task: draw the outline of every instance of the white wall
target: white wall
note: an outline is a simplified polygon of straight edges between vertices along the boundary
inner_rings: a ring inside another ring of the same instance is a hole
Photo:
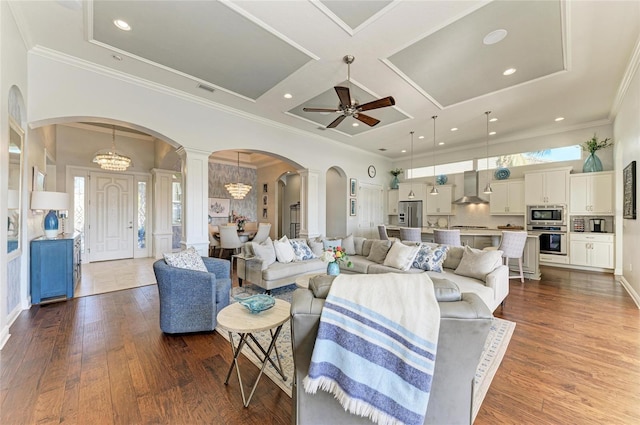
[[[632,161],[636,161],[637,172],[636,181],[636,196],[639,201],[640,177],[640,73],[637,69],[640,61],[636,54],[636,70],[628,88],[620,109],[615,120],[614,127],[616,158],[616,206],[617,244],[618,248],[617,252],[623,252],[617,259],[617,268],[622,270],[622,282],[627,285],[636,301],[640,306],[640,257],[637,253],[637,245],[640,238],[640,215],[637,220],[622,219],[622,170]],[[639,47],[636,52],[640,51]]]

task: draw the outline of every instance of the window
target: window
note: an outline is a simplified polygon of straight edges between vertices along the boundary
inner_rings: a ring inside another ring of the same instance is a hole
[[[477,159],[477,170],[493,169],[501,167],[506,167],[511,168],[520,166],[540,164],[546,164],[556,162],[568,161],[581,159],[581,148],[579,144],[570,146],[516,154],[497,156],[488,158],[488,167],[486,158]]]
[[[73,180],[74,188],[74,199],[73,203],[74,207],[73,216],[73,225],[74,231],[81,233],[81,253],[85,252],[85,211],[85,177],[81,176],[74,176]]]
[[[182,191],[180,182],[175,181],[176,177],[174,175],[174,181],[172,183],[172,221],[173,225],[181,225],[182,217],[182,213],[181,209],[182,209],[181,199]]]
[[[146,248],[146,231],[145,227],[146,219],[146,212],[147,190],[147,183],[142,181],[137,182],[138,187],[137,200],[138,212],[137,216],[138,220],[137,233],[137,239],[138,249]]]
[[[435,167],[435,175],[462,173],[465,171],[473,170],[473,161],[471,160],[457,162],[437,165]],[[434,166],[430,166],[426,167],[421,167],[407,170],[407,174],[406,175],[408,179],[434,176]]]

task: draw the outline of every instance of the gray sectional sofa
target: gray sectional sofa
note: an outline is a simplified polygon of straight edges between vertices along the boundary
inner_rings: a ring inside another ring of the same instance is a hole
[[[426,270],[422,268],[410,267],[402,269],[392,266],[387,254],[395,240],[387,241],[350,236],[339,241],[349,256],[353,267],[349,267],[344,263],[340,263],[341,271],[345,273],[363,273],[367,274],[382,273],[428,273],[432,279],[444,279],[454,282],[463,293],[475,293],[492,312],[507,298],[509,290],[508,268],[502,264],[500,251],[484,252],[465,247],[449,247],[443,262],[441,271]],[[316,258],[299,261],[284,262],[276,261],[275,258],[265,259],[267,254],[255,252],[251,245],[261,252],[261,248],[251,244],[245,244],[242,255],[237,257],[237,267],[240,283],[247,281],[263,288],[267,291],[294,283],[296,277],[305,274],[326,272],[327,264]],[[309,240],[297,239],[291,241],[304,241],[317,256],[322,253],[323,245],[321,239],[315,238]],[[435,250],[439,245],[431,243],[421,243],[425,246]],[[407,246],[421,244],[413,242],[402,242]],[[388,244],[386,252],[383,245]]]

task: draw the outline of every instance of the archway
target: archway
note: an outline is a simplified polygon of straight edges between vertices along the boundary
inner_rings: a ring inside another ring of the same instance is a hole
[[[340,167],[332,167],[326,171],[326,232],[327,236],[343,236],[347,235],[347,222],[348,200],[344,193],[349,193],[346,173]]]

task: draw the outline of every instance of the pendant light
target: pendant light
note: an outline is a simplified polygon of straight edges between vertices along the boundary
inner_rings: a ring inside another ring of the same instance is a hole
[[[411,180],[414,180],[413,179],[413,139],[414,131],[410,131],[411,139],[411,145],[410,160]],[[415,193],[413,192],[412,185],[412,181],[411,182],[410,191],[408,195],[408,199],[414,199],[415,197]]]
[[[125,171],[131,164],[132,160],[128,157],[117,153],[115,149],[115,124],[112,128],[112,145],[111,149],[104,149],[96,153],[92,162],[98,164],[102,169],[112,171]]]
[[[490,184],[489,163],[489,116],[492,111],[485,111],[486,119],[486,163],[487,181],[486,185],[484,189],[483,193],[488,194],[492,194],[492,189]]]
[[[440,194],[436,186],[435,160],[436,137],[436,120],[437,116],[432,116],[433,122],[433,142],[432,159],[434,172],[433,179],[433,184],[432,188],[430,192],[430,195],[436,195]]]
[[[240,153],[238,150],[237,155],[237,175],[238,183],[231,183],[225,184],[225,188],[234,199],[243,200],[252,187],[240,182],[240,165],[239,161]]]

